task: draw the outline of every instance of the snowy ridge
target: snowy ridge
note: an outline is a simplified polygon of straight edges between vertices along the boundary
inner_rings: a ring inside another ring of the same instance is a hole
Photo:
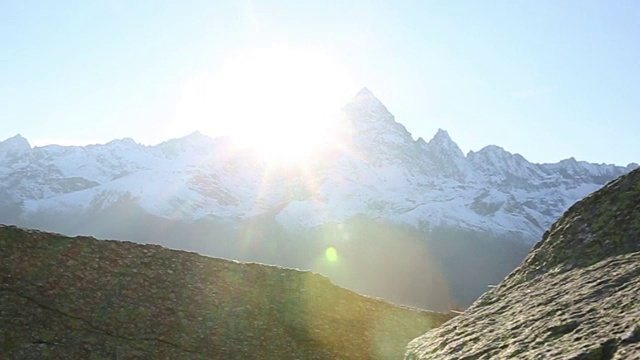
[[[14,159],[31,150],[31,146],[27,140],[19,134],[0,143],[0,164],[10,161]]]
[[[143,146],[130,139],[115,140],[103,145],[72,147],[53,145],[33,148],[19,135],[0,142],[0,193],[5,201],[20,207],[22,219],[47,212],[70,213],[101,210],[123,201],[133,202],[151,214],[167,218],[188,221],[210,218],[238,220],[269,213],[286,228],[301,230],[329,223],[340,223],[359,215],[427,229],[436,226],[464,228],[533,241],[571,205],[615,178],[639,166],[633,163],[626,167],[588,163],[571,158],[554,164],[534,164],[495,145],[465,155],[444,130],[439,130],[429,142],[419,139],[414,141],[411,135],[369,90],[363,89],[342,111],[345,147],[301,170],[269,167],[253,150],[235,147],[229,138],[212,139],[198,132],[154,146]]]

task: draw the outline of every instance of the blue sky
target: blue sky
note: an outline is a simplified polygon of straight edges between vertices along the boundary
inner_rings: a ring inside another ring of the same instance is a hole
[[[635,1],[328,1],[319,2],[273,1],[6,1],[0,3],[0,140],[20,133],[35,144],[57,143],[74,144],[101,142],[129,136],[142,143],[151,144],[199,130],[214,136],[230,131],[232,109],[246,108],[263,97],[283,106],[305,99],[274,99],[294,93],[282,87],[296,87],[295,94],[332,100],[320,102],[309,101],[310,106],[335,106],[366,85],[416,138],[430,139],[440,127],[447,130],[465,153],[493,143],[535,162],[553,162],[572,156],[580,160],[621,164],[640,161],[640,114],[637,109],[640,92],[640,3]],[[307,62],[290,75],[282,65],[273,74],[291,79],[272,92],[268,84],[253,84],[251,75],[242,79],[234,97],[246,90],[246,96],[229,106],[228,81],[244,71],[236,59],[243,58],[256,71],[270,72],[269,66],[256,65],[264,49],[282,49],[274,59],[302,52],[294,61]],[[239,125],[246,133],[269,116]],[[215,91],[201,91],[209,81],[219,88]],[[319,67],[321,76],[301,76]],[[226,84],[218,79],[231,67]],[[201,120],[188,119],[198,113]],[[226,112],[215,111],[219,104]]]

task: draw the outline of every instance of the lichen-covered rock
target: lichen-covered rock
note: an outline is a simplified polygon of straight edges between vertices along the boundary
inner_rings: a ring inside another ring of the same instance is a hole
[[[24,230],[9,226],[0,226],[0,359],[7,359],[359,359],[401,358],[407,341],[447,320],[446,315],[397,306],[383,301],[362,296],[334,285],[326,278],[318,274],[250,263],[239,263],[156,246],[81,237],[71,238],[56,234]]]
[[[410,342],[404,359],[577,359],[640,359],[640,170],[635,170],[611,183],[573,206],[555,223],[518,269],[508,276],[499,286],[483,295],[462,315]]]

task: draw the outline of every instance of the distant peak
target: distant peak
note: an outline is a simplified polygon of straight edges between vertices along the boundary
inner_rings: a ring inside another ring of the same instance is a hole
[[[109,145],[116,145],[133,146],[138,144],[133,139],[129,137],[125,137],[125,138],[111,140],[111,141],[106,144]]]
[[[428,145],[433,149],[440,149],[447,153],[453,154],[457,157],[465,158],[461,150],[458,146],[450,137],[447,131],[439,128],[437,132],[434,136],[429,142]]]
[[[478,162],[496,164],[502,164],[498,166],[506,166],[505,163],[515,161],[519,163],[528,163],[528,161],[519,154],[513,154],[501,147],[496,145],[488,145],[476,152],[470,151],[467,157],[473,161]]]
[[[451,140],[451,139],[447,131],[440,128],[439,128],[434,137],[434,139],[438,138],[442,139],[446,139]]]
[[[204,134],[197,130],[183,137],[182,139],[186,139],[192,141],[209,142],[213,140],[212,138],[207,135]]]
[[[367,106],[384,106],[380,100],[366,87],[363,87],[355,96],[350,103],[367,104]]]
[[[480,153],[508,153],[505,149],[499,146],[495,145],[487,145],[477,152]]]
[[[446,130],[439,128],[438,130],[430,142],[430,143],[447,144],[455,143],[451,138]]]
[[[210,141],[213,139],[208,136],[204,134],[197,130],[186,135],[176,138],[168,140],[167,142],[193,142]]]
[[[367,87],[363,87],[357,94],[356,97],[371,97],[375,98],[375,96]]]
[[[30,150],[31,146],[26,138],[25,138],[19,134],[15,135],[15,136],[8,138],[0,143],[3,148],[10,148],[14,151],[23,151]]]
[[[19,134],[13,135],[15,136],[10,137],[3,141],[1,142],[11,142],[26,141],[26,140],[22,135],[18,133]]]
[[[365,87],[360,90],[352,100],[343,108],[349,112],[354,112],[363,114],[368,113],[375,113],[379,115],[383,115],[385,117],[393,117],[389,112],[381,101],[373,95],[373,93],[367,88]]]
[[[191,148],[197,148],[213,144],[214,140],[210,137],[198,131],[195,131],[189,134],[178,138],[174,138],[166,141],[158,145],[162,147],[171,146],[175,146]]]
[[[561,160],[559,163],[562,164],[567,164],[574,165],[578,164],[578,161],[574,158],[576,157],[569,157],[571,158]]]

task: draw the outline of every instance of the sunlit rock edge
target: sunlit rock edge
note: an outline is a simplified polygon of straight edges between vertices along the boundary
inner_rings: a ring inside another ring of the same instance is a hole
[[[529,359],[635,359],[640,358],[640,263],[640,169],[617,179],[573,206],[553,225],[521,265],[498,286],[480,297],[464,314],[410,342],[405,359],[493,359],[498,358]]]

